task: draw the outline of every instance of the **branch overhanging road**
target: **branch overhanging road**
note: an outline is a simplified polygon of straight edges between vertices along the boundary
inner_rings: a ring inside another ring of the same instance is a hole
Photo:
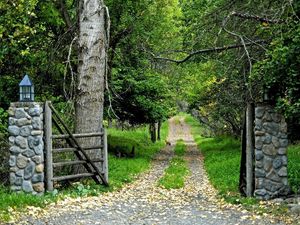
[[[142,175],[135,181],[116,192],[106,193],[100,196],[71,199],[71,198],[50,205],[47,210],[40,215],[38,209],[31,208],[31,216],[23,218],[19,224],[115,224],[185,224],[211,224],[215,225],[232,224],[266,224],[284,224],[260,217],[241,209],[237,206],[230,205],[225,203],[216,197],[216,191],[210,184],[203,166],[203,160],[190,132],[190,127],[186,124],[182,117],[179,121],[172,118],[169,122],[169,135],[168,140],[172,145],[166,147],[159,152],[153,162],[150,170]],[[181,139],[186,143],[187,147],[185,158],[188,162],[190,173],[186,179],[184,188],[168,190],[162,188],[158,186],[158,180],[163,176],[164,170],[168,167],[170,159],[175,155],[173,151],[176,141]]]

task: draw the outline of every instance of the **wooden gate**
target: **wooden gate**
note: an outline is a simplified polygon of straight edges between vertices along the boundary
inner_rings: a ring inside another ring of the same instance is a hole
[[[48,191],[53,191],[53,183],[58,181],[74,179],[87,177],[91,177],[96,183],[108,186],[108,167],[107,144],[107,137],[105,129],[103,129],[99,132],[95,133],[73,134],[50,102],[45,102],[45,131],[44,129],[45,136],[45,148],[46,166],[45,170],[46,174],[46,187]],[[86,171],[85,173],[69,174],[71,175],[54,176],[53,172],[54,168],[66,166],[70,166],[71,165],[83,165]],[[73,152],[77,159],[73,161],[67,161],[53,162],[53,153],[58,154],[65,153],[68,152]],[[83,147],[79,144],[78,138],[93,138],[99,138],[100,145],[95,146]],[[68,147],[53,148],[53,140],[65,140]],[[101,158],[91,159],[87,153],[87,151],[100,151]],[[54,124],[59,134],[54,135],[52,131],[52,123]]]

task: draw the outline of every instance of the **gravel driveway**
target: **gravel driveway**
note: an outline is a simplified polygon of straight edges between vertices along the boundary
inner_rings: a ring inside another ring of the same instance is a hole
[[[201,155],[194,142],[188,125],[184,123],[183,119],[178,120],[170,119],[170,130],[168,140],[173,144],[162,149],[153,161],[151,169],[134,182],[125,186],[124,188],[117,192],[105,193],[100,196],[71,199],[71,198],[50,205],[45,213],[44,210],[41,217],[37,208],[31,210],[36,210],[33,216],[26,216],[19,224],[120,224],[182,224],[186,225],[191,224],[210,224],[217,225],[230,224],[234,225],[239,224],[285,224],[279,222],[257,216],[241,209],[237,206],[230,205],[225,203],[216,197],[216,192],[209,182],[206,173],[203,168],[203,161]],[[173,151],[174,145],[178,139],[183,139],[188,145],[185,158],[188,162],[190,173],[186,180],[184,188],[178,189],[168,190],[158,187],[157,183],[159,179],[163,174],[173,156]]]

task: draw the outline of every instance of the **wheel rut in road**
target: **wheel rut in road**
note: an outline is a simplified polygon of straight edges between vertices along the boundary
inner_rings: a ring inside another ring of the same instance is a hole
[[[169,132],[168,141],[172,144],[167,146],[158,153],[154,159],[150,170],[142,175],[135,181],[127,185],[117,192],[103,193],[105,194],[95,197],[88,197],[72,199],[70,198],[60,202],[51,204],[45,212],[41,213],[32,213],[32,216],[23,217],[19,224],[123,224],[199,224],[212,224],[216,225],[231,224],[285,224],[265,218],[261,218],[236,206],[224,203],[221,199],[217,198],[217,194],[214,188],[210,184],[203,166],[203,158],[195,143],[191,134],[190,127],[185,123],[183,118],[176,117],[169,120]],[[189,166],[190,171],[183,188],[168,190],[158,186],[158,181],[163,175],[165,170],[174,154],[174,146],[177,140],[182,139],[187,146],[185,157]]]

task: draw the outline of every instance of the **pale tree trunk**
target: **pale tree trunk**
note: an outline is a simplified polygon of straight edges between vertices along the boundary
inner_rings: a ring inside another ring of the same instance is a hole
[[[79,38],[78,42],[79,48],[79,54],[77,96],[75,105],[76,113],[76,120],[75,133],[81,133],[98,132],[102,129],[103,115],[104,92],[105,86],[105,79],[107,59],[107,51],[109,40],[108,12],[102,0],[80,0],[79,9]],[[100,141],[99,138],[88,138],[79,141],[82,146],[100,145]],[[98,158],[100,155],[100,151],[94,151],[90,153],[91,158]]]

